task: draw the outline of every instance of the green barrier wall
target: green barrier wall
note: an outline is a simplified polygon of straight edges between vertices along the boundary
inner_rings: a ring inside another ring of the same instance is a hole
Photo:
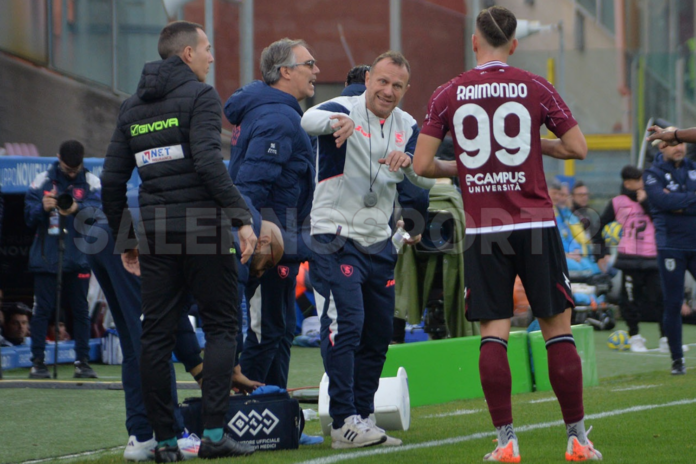
[[[575,341],[582,363],[583,384],[585,387],[598,385],[599,381],[597,371],[594,340],[594,329],[586,325],[577,325],[572,327],[572,331]],[[540,331],[537,331],[529,333],[529,339],[532,355],[532,365],[536,391],[548,391],[552,390],[548,373],[548,368],[547,353],[544,340]]]
[[[399,366],[403,366],[407,371],[411,406],[439,404],[455,400],[483,397],[478,368],[480,342],[481,336],[471,336],[451,339],[395,345],[389,347],[382,377],[395,377]],[[512,393],[533,392],[527,332],[511,332],[508,347],[508,355],[512,376]]]

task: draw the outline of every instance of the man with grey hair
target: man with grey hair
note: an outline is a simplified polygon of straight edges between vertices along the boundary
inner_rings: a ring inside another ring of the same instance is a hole
[[[248,306],[250,324],[240,361],[242,372],[252,380],[286,388],[287,384],[291,346],[295,329],[295,285],[300,263],[311,258],[309,249],[300,238],[301,226],[310,213],[314,189],[314,152],[311,140],[301,126],[302,110],[297,102],[314,95],[314,85],[319,69],[304,41],[285,38],[270,44],[261,54],[260,65],[263,81],[255,81],[237,90],[228,100],[225,106],[225,115],[235,127],[232,139],[229,173],[239,190],[261,214],[264,219],[275,223],[282,229],[285,246],[284,253],[279,263],[258,279],[250,279],[245,290]]]

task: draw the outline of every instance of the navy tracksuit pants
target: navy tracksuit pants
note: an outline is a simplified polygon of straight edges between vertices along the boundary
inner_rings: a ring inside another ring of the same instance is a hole
[[[299,263],[281,264],[265,272],[260,279],[251,280],[246,288],[249,326],[240,360],[242,372],[250,379],[283,388],[287,388],[290,359],[290,350],[294,337],[296,321],[295,304],[295,294],[296,278],[299,271]]]
[[[313,286],[326,299],[321,315],[321,349],[325,370],[329,378],[330,412],[335,428],[340,428],[347,417],[358,414],[365,418],[374,411],[374,396],[378,388],[387,350],[392,338],[395,298],[394,271],[397,255],[390,240],[377,243],[369,247],[365,247],[354,241],[333,235],[315,235],[314,260],[311,264]]]
[[[658,254],[658,262],[663,291],[664,305],[664,329],[670,348],[672,360],[677,360],[683,358],[682,339],[682,322],[681,309],[684,298],[685,273],[687,269],[696,279],[696,250],[659,249]]]
[[[142,327],[141,319],[142,311],[140,279],[130,273],[124,268],[119,254],[113,254],[114,244],[111,232],[105,230],[109,238],[108,246],[98,249],[93,245],[90,253],[86,254],[88,262],[106,298],[119,335],[119,339],[123,356],[122,367],[122,382],[125,396],[126,414],[126,427],[129,435],[135,435],[139,441],[152,439],[153,431],[148,421],[142,391],[139,364]],[[200,355],[201,350],[195,333],[186,314],[182,314],[179,322],[175,352],[188,371],[203,361]],[[177,434],[184,431],[183,419],[177,408],[175,413],[177,421],[176,428]],[[171,367],[173,402],[178,403],[173,363]]]
[[[70,308],[72,312],[72,334],[75,344],[75,350],[76,360],[85,361],[89,360],[90,319],[87,299],[90,277],[89,269],[79,272],[62,272],[61,306]],[[34,273],[34,282],[35,304],[30,325],[32,346],[31,345],[32,361],[44,361],[48,324],[55,320],[57,275],[53,273]]]

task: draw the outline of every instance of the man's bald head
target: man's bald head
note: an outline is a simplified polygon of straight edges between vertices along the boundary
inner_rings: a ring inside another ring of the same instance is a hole
[[[281,231],[277,225],[269,221],[263,220],[255,251],[250,264],[250,274],[258,278],[262,276],[265,271],[276,266],[284,254],[284,243]]]

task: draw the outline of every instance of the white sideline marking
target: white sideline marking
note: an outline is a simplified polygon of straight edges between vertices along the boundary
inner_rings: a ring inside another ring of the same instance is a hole
[[[640,385],[636,386],[629,387],[623,388],[613,389],[610,391],[614,392],[617,392],[628,391],[645,389],[654,388],[655,388],[661,385]]]
[[[446,413],[436,414],[424,416],[421,418],[437,418],[453,416],[473,414],[483,411],[480,409],[475,409],[473,410],[457,410],[452,412]]]
[[[69,455],[62,456],[58,457],[53,457],[35,460],[25,461],[20,464],[34,464],[39,463],[56,460],[61,460],[65,459],[78,458],[96,454],[106,452],[110,452],[124,449],[126,446],[118,446],[118,447],[96,450],[80,453]]]
[[[301,462],[297,464],[330,464],[342,461],[377,455],[381,455],[412,450],[446,445],[450,445],[486,437],[497,436],[496,432],[482,432],[478,433],[441,440],[436,440],[398,447],[391,447],[375,448],[363,451],[350,452],[343,454],[324,457]],[[586,415],[585,420],[599,419],[619,415],[650,410],[658,408],[692,404],[696,403],[696,398],[692,399],[681,400],[663,404],[646,405]],[[516,432],[522,432],[559,426],[564,424],[562,420],[533,424],[516,427]]]
[[[550,397],[552,398],[548,398],[533,400],[529,401],[528,403],[532,404],[548,402],[556,401],[557,400],[556,397]]]

